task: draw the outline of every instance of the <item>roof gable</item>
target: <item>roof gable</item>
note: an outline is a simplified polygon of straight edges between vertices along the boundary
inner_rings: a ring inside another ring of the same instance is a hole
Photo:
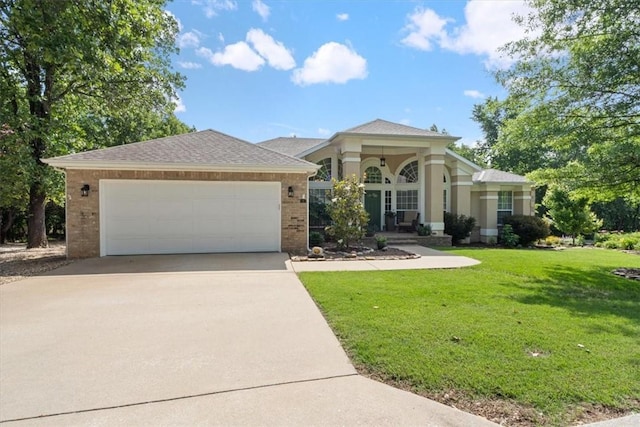
[[[315,165],[288,155],[270,150],[240,139],[212,130],[202,131],[167,137],[62,156],[45,160],[45,162],[57,167],[91,167],[95,168],[108,167],[132,167],[144,169],[162,168],[177,169],[231,169],[235,168],[264,170],[275,169],[298,169],[312,171],[316,169]]]
[[[359,125],[341,132],[339,133],[364,134],[386,135],[405,136],[443,137],[452,138],[456,138],[451,136],[428,130],[418,128],[388,121],[380,119],[377,119],[370,122]]]
[[[523,176],[515,174],[494,169],[486,169],[479,172],[474,173],[472,177],[473,182],[484,183],[502,183],[525,184],[530,184],[530,182]]]

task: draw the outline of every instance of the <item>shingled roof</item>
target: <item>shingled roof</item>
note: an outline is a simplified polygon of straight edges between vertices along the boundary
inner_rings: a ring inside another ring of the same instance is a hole
[[[326,139],[318,138],[281,137],[276,138],[258,143],[259,146],[285,154],[296,157],[310,149],[326,141]]]
[[[339,133],[352,133],[361,134],[384,135],[407,136],[443,137],[450,138],[456,138],[451,136],[428,130],[418,128],[388,121],[380,119],[377,119],[372,121],[346,130]]]
[[[270,150],[240,139],[212,130],[205,130],[197,132],[183,134],[96,150],[83,152],[44,160],[44,162],[56,167],[65,168],[120,168],[155,169],[159,168],[187,170],[290,170],[315,171],[317,166],[309,162],[284,154]]]
[[[511,173],[498,170],[494,169],[486,169],[479,172],[474,173],[472,177],[473,182],[484,183],[508,183],[519,184],[530,183],[525,177]]]

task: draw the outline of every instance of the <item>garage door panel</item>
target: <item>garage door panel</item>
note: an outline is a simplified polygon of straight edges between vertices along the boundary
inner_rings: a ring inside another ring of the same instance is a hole
[[[101,237],[104,241],[102,255],[135,254],[264,251],[280,251],[280,183],[241,182],[102,180],[101,185]]]

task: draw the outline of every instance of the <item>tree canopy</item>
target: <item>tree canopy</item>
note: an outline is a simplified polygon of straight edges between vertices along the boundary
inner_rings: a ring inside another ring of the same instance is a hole
[[[623,195],[636,200],[640,198],[640,0],[572,0],[528,0],[532,13],[518,18],[518,22],[527,29],[527,37],[504,46],[504,52],[515,61],[512,67],[495,73],[509,93],[504,105],[518,113],[504,120],[496,146],[506,152],[515,145],[522,151],[536,153],[543,164],[535,164],[533,178],[542,183],[560,183],[572,191],[595,200],[611,200]]]
[[[19,162],[20,168],[2,169],[3,187],[0,191],[0,209],[17,204],[17,196],[28,198],[28,247],[45,246],[44,207],[46,200],[60,189],[60,176],[41,162],[42,158],[185,131],[189,129],[173,116],[175,90],[183,86],[183,77],[171,70],[169,56],[176,51],[175,39],[178,29],[176,20],[164,10],[165,0],[114,0],[107,2],[99,0],[0,0],[0,123],[4,130],[1,141],[0,162]],[[9,181],[14,188],[5,188]]]

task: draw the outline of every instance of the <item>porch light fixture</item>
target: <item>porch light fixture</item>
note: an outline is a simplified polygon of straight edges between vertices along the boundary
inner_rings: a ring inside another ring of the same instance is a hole
[[[303,193],[301,196],[300,201],[300,203],[306,203],[306,194]]]
[[[386,160],[384,156],[384,147],[382,147],[382,156],[380,158],[380,166],[382,167],[386,166]]]
[[[294,198],[294,191],[293,186],[289,186],[288,189],[288,197],[292,198],[293,196]]]
[[[84,184],[81,188],[81,196],[84,197],[88,197],[90,189],[90,185],[88,184]]]

